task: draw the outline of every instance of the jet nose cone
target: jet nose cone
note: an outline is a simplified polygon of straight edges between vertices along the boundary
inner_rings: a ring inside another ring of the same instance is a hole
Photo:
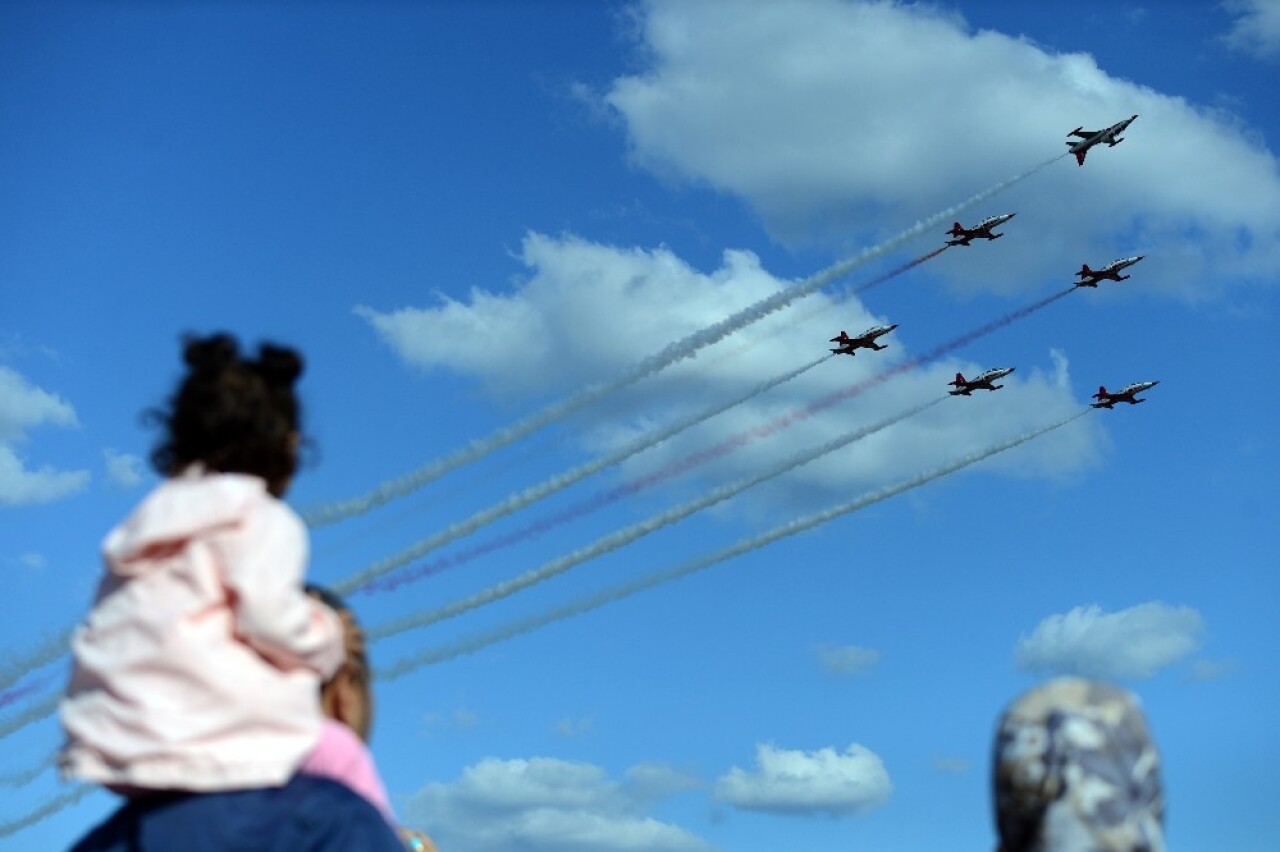
[[[899,327],[899,324],[895,323],[891,324],[887,327],[887,331],[892,331]]]

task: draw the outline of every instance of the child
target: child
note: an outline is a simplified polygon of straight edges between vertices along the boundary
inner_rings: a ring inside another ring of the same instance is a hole
[[[243,357],[233,336],[221,334],[185,341],[187,373],[165,411],[155,413],[166,431],[152,455],[153,466],[166,478],[102,544],[106,569],[91,613],[73,637],[74,671],[60,710],[68,740],[59,760],[64,776],[103,784],[130,797],[160,791],[214,792],[283,786],[318,742],[322,723],[317,687],[344,662],[343,627],[337,615],[302,592],[308,544],[304,523],[281,501],[299,462],[300,410],[293,386],[302,372],[302,358],[293,350],[263,344],[256,360]]]

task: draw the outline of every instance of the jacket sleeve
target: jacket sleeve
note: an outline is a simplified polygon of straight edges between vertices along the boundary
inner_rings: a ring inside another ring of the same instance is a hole
[[[338,615],[303,592],[302,583],[308,554],[307,533],[301,521],[283,504],[269,497],[264,502],[255,502],[246,512],[243,523],[217,540],[224,581],[231,596],[237,634],[267,659],[284,670],[303,667],[328,680],[345,659],[342,624]]]

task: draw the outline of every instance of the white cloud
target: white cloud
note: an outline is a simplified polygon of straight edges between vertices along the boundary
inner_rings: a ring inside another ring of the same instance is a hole
[[[586,735],[593,730],[593,720],[589,718],[574,719],[566,717],[559,720],[555,723],[554,730],[558,735],[568,737],[574,737]]]
[[[108,448],[103,450],[104,461],[109,479],[116,484],[122,487],[129,488],[135,487],[143,481],[143,463],[140,457],[130,454],[120,453],[113,449]]]
[[[43,555],[33,551],[23,553],[16,557],[9,557],[2,560],[5,564],[13,565],[34,573],[43,571],[48,566],[48,559]]]
[[[826,644],[815,646],[815,651],[824,670],[831,674],[842,677],[848,677],[868,673],[878,662],[881,655],[879,651],[854,645],[845,646]]]
[[[541,757],[524,760],[485,759],[465,769],[459,779],[449,784],[433,782],[412,796],[405,810],[406,824],[421,825],[443,849],[458,849],[470,852],[494,852],[513,849],[576,852],[622,852],[627,849],[672,852],[710,849],[709,844],[680,827],[643,815],[656,793],[671,794],[677,773],[646,764],[629,770],[626,784],[610,780],[604,770],[591,764]]]
[[[1238,661],[1230,660],[1221,660],[1199,659],[1192,663],[1187,675],[1187,679],[1194,682],[1207,682],[1219,680],[1237,671],[1239,667]]]
[[[1230,48],[1242,51],[1264,60],[1280,60],[1280,3],[1275,0],[1226,0],[1226,8],[1237,15],[1230,30],[1224,37],[1224,41]]]
[[[971,768],[970,762],[964,758],[945,756],[940,755],[934,758],[934,767],[935,771],[946,774],[963,775],[968,773]]]
[[[1176,607],[1158,602],[1149,602],[1113,613],[1106,613],[1096,604],[1075,608],[1065,614],[1052,615],[1039,623],[1029,636],[1020,636],[1015,651],[1015,662],[1021,669],[1054,674],[1068,674],[1104,678],[1145,678],[1181,660],[1198,649],[1204,629],[1203,618],[1194,608]]]
[[[1193,300],[1211,292],[1204,280],[1269,282],[1280,260],[1280,172],[1271,152],[1233,117],[1107,74],[1088,54],[1053,54],[1023,38],[970,29],[961,17],[928,4],[824,0],[739,4],[653,0],[643,6],[640,33],[644,71],[615,80],[603,98],[625,122],[634,161],[657,172],[698,182],[744,198],[776,237],[792,242],[860,240],[883,236],[1065,150],[1066,133],[1079,125],[1095,130],[1136,113],[1140,116],[1119,147],[1093,150],[1084,168],[1064,159],[967,216],[1019,211],[1000,243],[952,251],[934,266],[955,286],[1009,292],[1041,287],[1046,278],[1068,281],[1081,262],[1104,263],[1121,254],[1145,253],[1148,259],[1126,287],[1168,291]]]
[[[780,749],[768,744],[757,745],[756,770],[747,771],[735,766],[716,781],[714,791],[716,800],[742,809],[792,815],[851,816],[861,814],[886,802],[893,788],[883,763],[879,757],[861,745],[851,744],[842,754],[830,747],[811,752]]]
[[[442,729],[454,731],[470,730],[478,725],[480,720],[475,712],[467,708],[460,707],[447,714],[425,713],[422,718],[424,726],[430,729]]]
[[[358,311],[401,358],[417,367],[455,369],[482,383],[498,400],[574,392],[585,383],[613,377],[677,339],[718,322],[732,312],[788,287],[790,282],[770,274],[750,252],[726,251],[722,265],[709,273],[695,270],[668,250],[622,249],[570,237],[559,239],[531,233],[519,255],[531,272],[510,294],[473,293],[469,302],[383,312],[361,307]],[[941,396],[957,370],[972,373],[993,365],[947,358],[903,374],[867,393],[818,409],[815,404],[907,359],[918,343],[906,319],[888,339],[888,350],[825,362],[799,378],[686,431],[628,462],[624,475],[641,476],[787,414],[802,411],[781,440],[758,439],[701,467],[697,474],[719,484],[792,454]],[[739,394],[780,373],[828,353],[826,341],[842,326],[855,333],[891,318],[873,314],[855,298],[842,299],[820,292],[743,330],[611,398],[608,416],[574,420],[587,425],[581,441],[589,451],[602,453],[639,438],[654,428]],[[1042,369],[1024,360],[1006,382],[1010,389],[978,399],[954,398],[908,421],[790,473],[781,487],[793,489],[786,497],[813,501],[859,484],[871,486],[908,476],[1076,411],[1065,355],[1053,352]],[[1021,476],[1064,476],[1095,463],[1102,455],[1101,425],[1090,417],[992,461],[988,467]]]
[[[84,489],[88,484],[91,474],[87,471],[60,471],[46,465],[34,470],[27,467],[14,445],[25,441],[27,431],[47,424],[68,427],[78,426],[74,408],[60,398],[30,384],[18,372],[0,365],[0,505],[20,505],[50,502]]]

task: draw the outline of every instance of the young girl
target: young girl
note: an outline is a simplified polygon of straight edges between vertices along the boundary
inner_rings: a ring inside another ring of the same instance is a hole
[[[64,776],[99,783],[132,797],[160,790],[204,792],[276,787],[285,784],[318,742],[322,722],[317,687],[344,662],[343,631],[339,617],[301,589],[308,547],[304,524],[281,500],[297,467],[301,410],[293,388],[303,369],[300,355],[289,349],[263,344],[256,359],[243,357],[233,336],[221,334],[185,343],[186,375],[159,418],[166,432],[151,457],[154,468],[167,478],[103,542],[106,569],[92,611],[73,637],[74,670],[60,713],[68,740],[59,760]]]

